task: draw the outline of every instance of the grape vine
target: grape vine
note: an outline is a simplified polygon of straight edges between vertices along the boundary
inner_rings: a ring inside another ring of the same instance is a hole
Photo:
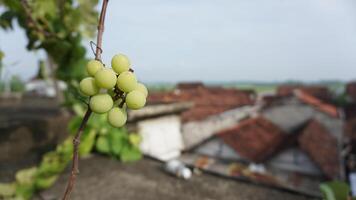
[[[102,48],[102,37],[103,35],[106,11],[109,0],[103,0],[102,8],[99,20],[97,40],[95,55],[95,60],[92,60],[87,63],[86,69],[90,77],[85,78],[80,82],[79,87],[81,93],[87,96],[90,96],[89,103],[87,110],[76,134],[73,140],[73,158],[71,172],[65,192],[62,200],[68,200],[74,187],[77,175],[79,171],[78,167],[79,163],[79,146],[82,133],[92,113],[92,112],[100,114],[107,113],[107,120],[111,126],[119,128],[125,124],[127,119],[126,108],[133,109],[141,109],[145,104],[148,93],[147,89],[143,84],[138,82],[136,77],[130,67],[130,62],[126,55],[120,54],[115,55],[112,59],[111,63],[112,69],[105,67],[101,60]]]
[[[76,0],[65,1],[57,0],[0,0],[0,5],[4,7],[4,11],[0,16],[0,27],[6,30],[13,29],[15,20],[25,30],[28,40],[27,49],[32,50],[44,50],[54,65],[51,76],[65,81],[69,87],[66,93],[67,98],[65,103],[71,105],[77,116],[72,119],[69,128],[75,135],[68,138],[54,150],[45,154],[39,166],[21,170],[16,173],[16,179],[14,183],[4,184],[0,183],[0,199],[4,196],[12,197],[14,196],[29,200],[34,193],[52,186],[72,158],[71,172],[63,199],[68,199],[74,187],[78,170],[79,156],[87,155],[94,147],[97,152],[115,157],[123,161],[132,161],[142,158],[138,146],[141,138],[136,134],[129,134],[125,128],[120,128],[127,122],[126,109],[138,109],[145,105],[147,94],[147,88],[141,83],[137,82],[137,78],[130,67],[130,61],[124,54],[115,55],[111,62],[112,69],[106,68],[102,63],[101,57],[102,51],[102,41],[107,4],[109,0],[103,0],[98,26],[97,21],[98,14],[94,9],[99,0],[90,0],[86,1]],[[96,27],[98,32],[95,44],[95,59],[88,62],[85,56],[85,49],[82,44],[82,37],[92,37]],[[69,103],[72,101],[76,102],[82,95],[90,97],[87,105],[86,113],[79,104]],[[104,115],[91,115],[94,113],[108,113]],[[83,80],[77,85],[79,79]],[[86,73],[90,77],[85,77]]]

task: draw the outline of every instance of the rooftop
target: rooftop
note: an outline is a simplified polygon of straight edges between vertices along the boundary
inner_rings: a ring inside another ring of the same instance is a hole
[[[162,103],[185,102],[189,101],[194,103],[194,107],[182,113],[182,119],[184,122],[191,121],[198,121],[203,119],[209,116],[221,113],[228,110],[246,105],[252,105],[254,102],[254,95],[249,91],[245,91],[234,89],[229,89],[218,87],[206,87],[201,84],[190,84],[179,84],[176,90],[169,92],[165,92],[153,93],[149,95],[148,102],[152,104]]]
[[[316,120],[311,120],[301,133],[299,137],[299,142],[301,149],[308,153],[309,157],[310,156],[326,175],[329,178],[337,178],[339,174],[339,165],[340,167],[339,157],[338,146],[336,138],[334,138],[322,124]]]
[[[301,90],[297,90],[296,93],[297,98],[304,103],[308,104],[312,106],[318,110],[323,112],[333,117],[340,117],[338,109],[336,106],[323,102],[322,100],[315,97]]]
[[[295,90],[299,90],[304,92],[316,98],[320,99],[324,101],[329,102],[331,98],[331,94],[328,88],[324,86],[314,85],[282,85],[277,88],[277,95],[282,96],[292,96]]]
[[[281,129],[269,121],[264,118],[260,116],[255,118],[251,118],[243,121],[234,127],[220,132],[218,136],[222,138],[224,142],[233,148],[238,154],[247,159],[251,161],[258,162],[262,162],[266,160],[271,156],[278,150],[286,136]]]
[[[157,162],[146,158],[140,161],[129,164],[123,164],[115,160],[100,156],[94,155],[89,158],[80,160],[80,173],[78,177],[72,197],[75,200],[111,200],[116,199],[135,200],[139,199],[148,200],[209,200],[213,199],[236,200],[250,199],[253,200],[263,200],[267,197],[276,200],[303,200],[312,199],[307,197],[280,190],[268,188],[249,183],[241,182],[220,177],[204,173],[200,175],[194,175],[190,180],[183,180],[167,174],[162,170],[162,163]],[[54,186],[48,190],[41,193],[41,197],[34,198],[35,200],[46,199],[59,199],[63,192],[69,174],[68,170],[62,174]]]

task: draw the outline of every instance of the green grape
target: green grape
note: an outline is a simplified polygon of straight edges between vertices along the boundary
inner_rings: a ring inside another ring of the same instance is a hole
[[[135,88],[134,90],[137,90],[143,93],[147,99],[148,91],[145,85],[141,83],[138,83]]]
[[[126,99],[126,104],[128,108],[133,109],[138,109],[142,108],[145,104],[146,103],[146,99],[145,95],[141,92],[136,90],[133,90],[133,91],[127,94]]]
[[[126,56],[122,54],[117,54],[112,58],[111,65],[114,71],[118,73],[119,74],[123,72],[128,71],[130,67],[130,62],[127,56]]]
[[[114,107],[108,112],[107,119],[109,123],[110,124],[115,127],[121,127],[126,123],[127,119],[127,115],[125,111],[124,110],[117,107]]]
[[[89,104],[91,110],[96,113],[101,114],[108,112],[113,106],[113,101],[109,94],[98,94],[92,97],[91,98]]]
[[[117,78],[115,72],[111,69],[105,69],[105,68],[99,71],[95,74],[95,80],[97,85],[101,88],[110,89],[114,87],[116,83]]]
[[[96,72],[97,72],[105,67],[103,65],[100,61],[94,60],[90,60],[87,64],[86,68],[89,75],[91,76],[95,76]]]
[[[95,80],[95,79],[91,77],[87,77],[82,80],[79,85],[80,90],[83,94],[87,96],[91,96],[97,94],[99,91],[99,87],[96,85]]]
[[[127,71],[120,74],[117,79],[117,87],[124,92],[128,93],[135,89],[136,85],[137,85],[137,81],[136,76],[131,72]]]

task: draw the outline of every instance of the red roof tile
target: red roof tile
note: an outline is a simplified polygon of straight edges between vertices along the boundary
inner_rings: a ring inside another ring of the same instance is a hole
[[[181,87],[182,85],[179,87],[185,89],[177,89],[171,92],[166,92],[154,93],[150,94],[148,98],[148,102],[153,104],[158,103],[165,103],[180,102],[189,101],[194,102],[194,107],[191,109],[182,113],[182,119],[184,122],[188,121],[192,121],[201,120],[209,116],[213,115],[218,114],[227,110],[246,105],[252,105],[254,102],[254,97],[247,92],[234,89],[226,89],[218,87],[206,87],[199,85],[196,87],[185,86]]]
[[[186,83],[181,83],[177,84],[176,88],[179,89],[195,89],[204,87],[204,84],[201,82],[184,82]]]
[[[328,104],[313,96],[307,93],[300,90],[296,91],[296,96],[303,102],[310,105],[323,112],[333,117],[339,117],[339,113],[337,107],[333,106],[335,105]]]
[[[327,102],[329,102],[331,98],[331,94],[328,88],[324,86],[318,86],[312,85],[314,86],[298,85],[282,85],[277,88],[277,95],[284,96],[292,96],[295,90],[299,90],[304,92],[312,96]]]
[[[337,178],[339,174],[339,160],[337,139],[332,136],[323,125],[316,120],[311,120],[306,127],[302,132],[298,139],[301,149],[308,153],[308,154],[316,163],[329,178]]]
[[[219,132],[218,136],[222,138],[224,142],[230,146],[241,156],[251,161],[258,162],[263,162],[279,150],[286,135],[275,125],[261,116],[256,118],[252,118],[242,121],[235,127]]]

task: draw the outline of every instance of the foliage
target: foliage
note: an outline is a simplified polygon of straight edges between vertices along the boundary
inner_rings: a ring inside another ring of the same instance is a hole
[[[3,92],[5,89],[5,84],[2,79],[3,67],[4,67],[3,64],[3,59],[5,56],[5,55],[1,49],[0,52],[0,92]]]
[[[128,131],[124,128],[116,128],[109,125],[106,120],[107,116],[106,114],[93,114],[89,120],[83,133],[82,140],[79,150],[80,155],[83,156],[87,155],[94,146],[96,151],[103,154],[108,155],[125,162],[134,161],[139,159],[142,157],[141,153],[139,149],[139,145],[141,141],[141,137],[137,134],[128,134]],[[84,109],[78,103],[72,108],[77,114],[78,116],[73,118],[69,124],[69,129],[72,134],[75,134],[81,122],[82,117],[78,117],[84,115]]]
[[[15,75],[11,77],[10,81],[9,85],[10,83],[10,88],[12,92],[23,92],[25,88],[25,83],[21,80],[19,76]]]
[[[31,198],[35,192],[51,187],[55,182],[60,174],[66,167],[72,158],[73,147],[72,142],[73,136],[81,123],[83,114],[84,114],[84,108],[78,104],[76,104],[73,109],[76,112],[77,116],[72,119],[69,124],[69,131],[73,134],[56,147],[54,151],[49,152],[44,155],[40,163],[37,167],[33,167],[21,170],[16,173],[16,181],[13,183],[0,183],[0,197],[12,199],[26,200]],[[137,134],[129,134],[125,128],[114,128],[107,124],[105,114],[99,115],[94,114],[90,119],[83,133],[81,144],[79,148],[79,152],[81,157],[89,155],[94,150],[102,154],[109,155],[124,162],[134,161],[140,159],[142,155],[139,149],[139,145],[141,141],[141,137]]]
[[[25,30],[28,39],[27,50],[37,50],[41,49],[45,51],[49,57],[53,59],[57,67],[55,74],[56,77],[66,82],[70,87],[74,87],[71,85],[85,76],[85,65],[87,61],[85,57],[86,51],[82,44],[82,40],[85,36],[89,38],[93,37],[96,29],[98,14],[95,8],[99,0],[69,0],[65,1],[55,0],[19,0],[15,1],[11,0],[0,0],[0,6],[4,7],[5,9],[0,16],[0,27],[6,30],[12,30],[16,21],[18,22],[19,26]]]
[[[2,76],[3,64],[3,58],[5,57],[5,53],[4,55],[3,51],[0,50],[0,80]]]
[[[320,189],[322,193],[323,197],[323,199],[328,200],[343,200],[347,199],[350,189],[349,185],[347,183],[339,181],[333,181],[331,182],[327,182],[323,183],[320,185]]]

